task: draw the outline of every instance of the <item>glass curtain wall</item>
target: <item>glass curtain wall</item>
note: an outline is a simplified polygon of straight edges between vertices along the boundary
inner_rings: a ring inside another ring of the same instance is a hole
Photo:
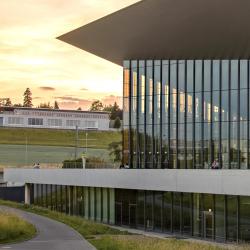
[[[250,68],[248,60],[135,60],[124,62],[124,100],[123,161],[129,163],[130,168],[184,168],[208,169],[213,167],[227,169],[249,169],[249,109],[250,105],[249,98],[249,74]]]
[[[131,190],[68,186],[33,184],[32,199],[33,204],[68,214],[82,217],[99,222],[119,225],[146,230],[178,234],[219,241],[250,242],[250,197],[244,196],[234,196],[193,193],[163,192],[155,191]]]

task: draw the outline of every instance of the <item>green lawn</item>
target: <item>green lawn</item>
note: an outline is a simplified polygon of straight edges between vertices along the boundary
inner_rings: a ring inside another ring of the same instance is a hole
[[[26,138],[28,145],[39,145],[52,146],[75,147],[75,140],[76,136],[75,131],[69,130],[42,129],[36,129],[14,128],[0,128],[0,144],[25,145],[26,145]],[[111,142],[117,142],[122,140],[121,134],[120,132],[102,131],[88,131],[88,147],[92,147],[98,149],[106,149]],[[82,131],[79,131],[79,147],[85,147],[86,132]]]
[[[79,217],[65,215],[57,212],[51,211],[47,209],[42,208],[33,206],[29,206],[11,202],[0,201],[0,205],[6,205],[17,208],[51,218],[66,224],[70,226],[76,230],[92,244],[99,250],[169,250],[219,250],[226,249],[219,247],[210,245],[205,242],[203,243],[196,243],[173,239],[160,239],[151,237],[147,237],[142,235],[130,234],[126,231],[121,231],[102,224],[89,221]],[[230,249],[250,249],[247,247],[239,248],[239,246],[235,247],[230,247]]]
[[[27,240],[31,238],[36,234],[36,230],[34,226],[12,213],[8,213],[1,211],[0,212],[0,244],[17,242]]]

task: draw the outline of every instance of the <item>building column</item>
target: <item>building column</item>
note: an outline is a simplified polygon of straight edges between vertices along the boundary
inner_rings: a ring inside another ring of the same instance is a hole
[[[27,183],[25,183],[25,204],[30,205],[31,203],[31,184]]]

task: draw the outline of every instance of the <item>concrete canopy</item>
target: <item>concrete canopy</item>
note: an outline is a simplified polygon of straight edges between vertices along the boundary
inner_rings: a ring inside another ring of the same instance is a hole
[[[112,14],[86,25],[61,36],[58,39],[117,64],[122,65],[124,60],[129,59],[239,59],[250,59],[250,0],[144,0]]]

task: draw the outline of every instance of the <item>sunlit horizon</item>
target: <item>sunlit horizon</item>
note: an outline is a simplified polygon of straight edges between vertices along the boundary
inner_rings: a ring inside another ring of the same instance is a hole
[[[106,106],[116,101],[121,106],[122,88],[122,68],[118,66],[56,39],[59,36],[94,20],[137,2],[139,0],[126,0],[122,1],[110,0],[76,0],[72,1],[60,0],[36,0],[35,3],[31,0],[26,0],[21,3],[17,0],[4,0],[0,2],[0,51],[0,75],[1,91],[0,98],[10,98],[13,104],[23,103],[23,94],[26,88],[30,88],[33,95],[33,103],[35,107],[41,103],[50,102],[52,105],[56,99],[61,108],[74,109],[81,107],[83,110],[88,108],[93,100],[100,99]]]

